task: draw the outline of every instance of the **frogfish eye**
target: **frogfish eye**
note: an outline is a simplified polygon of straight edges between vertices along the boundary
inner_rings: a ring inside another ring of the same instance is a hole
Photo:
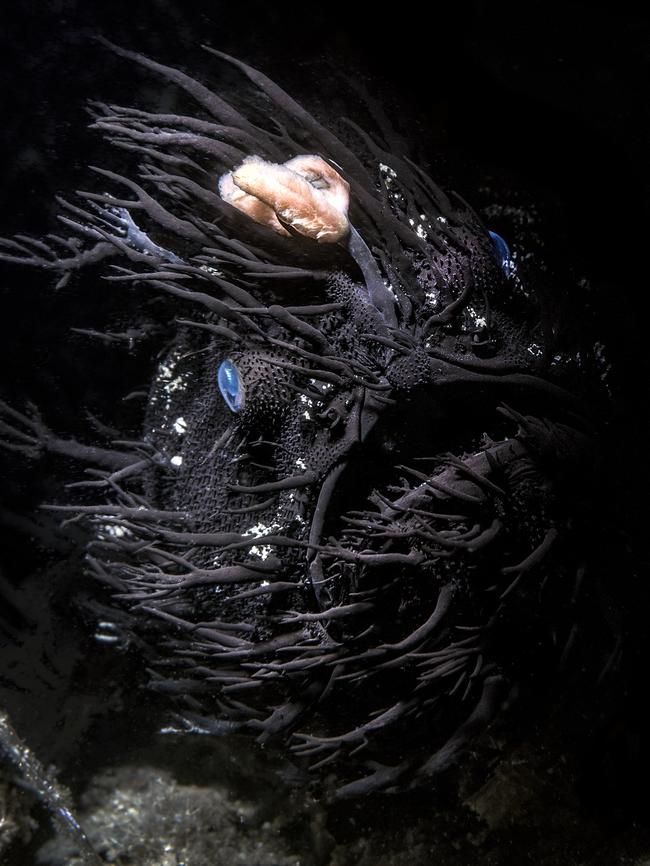
[[[226,359],[219,366],[217,379],[219,389],[229,409],[234,413],[238,412],[243,408],[245,393],[243,383],[240,375],[236,366],[230,359]]]
[[[492,241],[497,259],[506,277],[510,276],[512,270],[510,250],[505,240],[500,235],[492,231],[488,231],[489,235]]]

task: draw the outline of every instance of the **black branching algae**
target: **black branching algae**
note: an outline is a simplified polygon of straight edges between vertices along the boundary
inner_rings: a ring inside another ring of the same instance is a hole
[[[458,194],[443,189],[409,157],[375,100],[363,106],[364,128],[349,120],[327,128],[264,74],[234,58],[208,48],[215,69],[228,69],[228,93],[147,57],[104,43],[106,49],[175,90],[186,109],[170,113],[92,102],[93,128],[120,151],[129,172],[95,166],[93,191],[60,199],[62,232],[39,240],[23,235],[1,241],[1,260],[49,270],[59,288],[89,269],[106,292],[133,289],[151,315],[114,332],[85,332],[126,348],[148,328],[166,345],[149,390],[139,439],[100,426],[88,442],[59,437],[37,411],[3,403],[1,427],[6,447],[26,457],[56,455],[75,458],[86,472],[72,481],[69,501],[47,505],[67,523],[87,528],[84,558],[88,578],[103,584],[105,639],[135,639],[151,672],[150,688],[169,696],[177,730],[213,734],[245,733],[284,751],[335,799],[425,786],[454,764],[529,678],[570,666],[597,612],[589,534],[598,531],[592,507],[601,433],[592,400],[597,384],[556,340],[555,309],[527,272],[527,257],[516,237],[501,237]],[[592,661],[597,673],[612,669],[619,645],[608,624]]]

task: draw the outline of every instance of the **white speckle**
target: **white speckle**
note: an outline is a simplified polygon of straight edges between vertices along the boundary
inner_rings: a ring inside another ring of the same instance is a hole
[[[180,455],[175,455],[170,460],[171,464],[177,467],[181,466],[183,462],[183,457]]]
[[[438,305],[439,299],[439,292],[436,290],[425,292],[425,297],[427,301],[430,305],[434,307]]]
[[[223,277],[224,275],[223,271],[221,271],[214,267],[205,264],[200,266],[199,265],[199,269],[205,272],[219,277]]]
[[[474,308],[470,306],[466,310],[467,315],[469,316],[474,326],[478,328],[482,328],[487,326],[487,321],[484,316],[480,316]]]
[[[398,177],[396,171],[386,164],[380,162],[379,167],[381,172],[387,175],[392,178]]]
[[[178,434],[182,434],[186,432],[187,428],[187,423],[185,419],[181,416],[175,420],[173,425],[174,429]]]
[[[183,390],[186,386],[186,383],[181,376],[177,376],[177,377],[171,380],[166,384],[165,389],[167,393],[172,393],[179,390]]]
[[[438,216],[436,220],[444,224],[445,223],[447,223],[447,219],[443,216]]]
[[[100,532],[111,537],[119,538],[131,535],[128,529],[118,524],[108,523],[100,526]]]
[[[313,400],[304,394],[300,394],[299,397],[301,403],[308,407],[303,413],[303,417],[307,420],[312,421],[312,416],[309,409],[313,407]]]
[[[115,623],[108,621],[99,621],[97,625],[97,632],[93,635],[96,641],[104,643],[116,643],[120,641],[120,636],[117,632],[117,627]]]
[[[303,470],[304,470],[308,469],[306,464],[302,458],[297,458],[295,462],[295,465],[299,468]]]
[[[173,376],[173,371],[172,367],[163,361],[159,366],[158,376],[162,379],[169,379]]]
[[[158,389],[155,390],[151,399],[152,403],[161,402],[164,409],[169,410],[171,407],[172,400],[171,396],[174,392],[186,390],[189,383],[189,375],[187,371],[177,375],[177,364],[183,358],[180,349],[177,349],[158,365],[157,378]]]
[[[272,549],[270,545],[265,545],[261,547],[255,546],[251,547],[249,551],[251,555],[259,556],[262,561],[266,560],[271,553]]]
[[[417,228],[416,229],[416,233],[420,238],[425,239],[428,237],[427,233],[422,224],[418,224]]]
[[[245,536],[251,536],[255,538],[260,538],[278,531],[281,528],[279,524],[266,525],[260,522],[247,530],[242,534]],[[251,555],[260,557],[264,562],[272,552],[272,547],[268,545],[259,546],[255,545],[248,550]]]

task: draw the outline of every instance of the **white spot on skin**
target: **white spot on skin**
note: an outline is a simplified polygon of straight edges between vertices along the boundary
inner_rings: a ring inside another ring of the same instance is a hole
[[[154,390],[151,400],[153,404],[160,403],[167,412],[171,409],[173,393],[186,390],[189,383],[189,375],[187,371],[177,375],[176,366],[183,356],[180,349],[176,349],[165,358],[159,365],[157,373],[157,382],[158,388]],[[163,428],[170,423],[169,419],[163,424]]]
[[[100,532],[111,537],[118,538],[127,536],[131,534],[129,530],[122,525],[109,523],[100,526]]]
[[[300,469],[304,470],[308,469],[306,464],[302,458],[298,458],[295,462],[296,467],[300,468]]]
[[[187,428],[187,423],[183,417],[178,417],[174,422],[173,426],[175,431],[180,435],[186,432]]]
[[[485,317],[479,315],[476,310],[472,307],[467,307],[466,312],[473,324],[477,328],[482,328],[487,326],[487,321]]]
[[[425,297],[427,301],[432,307],[437,307],[439,300],[439,293],[436,289],[431,291],[425,292]]]
[[[224,276],[224,272],[217,269],[217,268],[207,265],[202,265],[198,268],[205,272],[215,276],[222,277]]]
[[[304,394],[300,394],[299,399],[301,403],[308,407],[303,413],[303,417],[307,420],[312,421],[312,416],[309,409],[313,407],[313,400]]]
[[[180,455],[175,455],[170,460],[171,464],[175,466],[175,467],[179,467],[182,465],[183,461],[183,457]]]
[[[168,393],[172,393],[179,390],[182,390],[187,386],[182,377],[178,376],[172,380],[166,385],[165,389]]]
[[[249,550],[250,555],[259,557],[264,561],[269,555],[271,550],[270,546],[264,546],[260,547],[256,546],[252,546]]]
[[[266,525],[260,522],[247,530],[242,534],[245,536],[251,536],[255,538],[261,538],[274,533],[281,529],[280,525],[276,523],[270,525]],[[260,557],[264,562],[272,552],[272,547],[268,545],[259,546],[255,545],[248,550],[251,555]]]

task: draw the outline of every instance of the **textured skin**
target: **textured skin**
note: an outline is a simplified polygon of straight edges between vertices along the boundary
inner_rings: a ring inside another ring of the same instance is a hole
[[[63,221],[85,240],[83,248],[63,238],[51,246],[25,238],[2,242],[3,259],[53,269],[65,280],[79,268],[111,259],[110,278],[165,297],[176,325],[151,387],[141,442],[85,446],[55,437],[39,418],[5,407],[4,434],[15,448],[73,455],[96,466],[95,504],[57,506],[93,525],[87,572],[108,585],[121,627],[144,638],[156,651],[152,687],[172,694],[183,726],[210,732],[251,731],[260,741],[279,740],[310,767],[334,770],[338,797],[416,785],[445,769],[495,714],[529,657],[549,649],[549,608],[560,622],[581,565],[563,546],[570,507],[556,496],[557,483],[583,471],[591,448],[573,396],[565,388],[535,298],[516,275],[505,275],[487,229],[465,201],[438,188],[417,166],[350,123],[354,152],[261,74],[221,54],[247,77],[251,95],[235,105],[181,73],[120,49],[114,50],[181,88],[188,98],[188,115],[159,115],[138,109],[98,105],[95,127],[141,162],[128,177],[100,169],[100,192],[82,194],[80,203],[64,202]],[[350,186],[351,245],[326,245],[259,226],[218,196],[218,178],[252,155],[280,164],[304,152],[332,162]],[[226,357],[236,364],[246,392],[242,412],[232,415],[216,387],[217,369]]]

